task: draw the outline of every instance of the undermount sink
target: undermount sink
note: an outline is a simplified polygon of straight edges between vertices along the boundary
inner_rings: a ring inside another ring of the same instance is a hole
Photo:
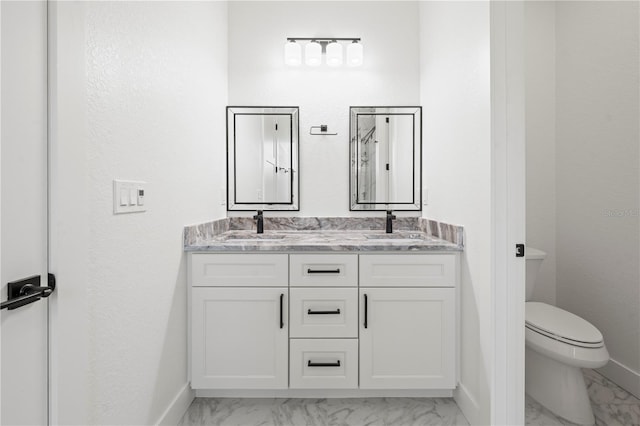
[[[230,235],[226,237],[226,240],[237,242],[242,242],[263,241],[278,241],[283,239],[287,236],[283,235],[265,234],[256,234],[258,233],[250,235]]]
[[[424,239],[423,234],[415,233],[399,233],[395,234],[391,233],[389,234],[364,234],[365,238],[371,240],[415,240],[419,239],[420,240]]]

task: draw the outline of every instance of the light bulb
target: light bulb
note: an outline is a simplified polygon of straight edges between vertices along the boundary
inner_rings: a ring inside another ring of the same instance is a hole
[[[288,41],[284,47],[284,54],[285,64],[289,66],[297,66],[301,65],[302,61],[302,49],[300,45],[294,41]]]
[[[363,47],[361,43],[353,42],[347,46],[347,65],[351,67],[355,67],[363,65]]]
[[[319,66],[321,63],[322,49],[321,44],[315,41],[312,41],[305,46],[305,64],[309,66]]]
[[[342,45],[335,41],[333,41],[326,46],[326,61],[328,66],[333,67],[341,66],[343,62],[343,50]]]

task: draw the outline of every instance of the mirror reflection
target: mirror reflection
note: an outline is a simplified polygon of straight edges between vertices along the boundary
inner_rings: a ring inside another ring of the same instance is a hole
[[[298,150],[298,107],[227,107],[228,195],[227,210],[298,210],[298,180],[297,176]]]
[[[351,210],[421,210],[421,107],[351,107],[350,114],[351,188]]]

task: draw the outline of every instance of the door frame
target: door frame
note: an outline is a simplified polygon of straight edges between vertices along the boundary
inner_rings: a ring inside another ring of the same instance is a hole
[[[0,367],[2,364],[2,327],[0,327]],[[1,23],[2,21],[2,2],[0,2],[0,45],[1,47],[2,39]],[[2,386],[0,386],[0,419],[2,414]],[[2,122],[2,104],[0,101],[0,134],[1,136]],[[2,56],[0,53],[0,88],[1,90],[2,64]],[[0,224],[3,216],[1,214],[2,210],[2,198],[0,195]],[[2,255],[1,243],[0,246],[0,259]],[[0,166],[1,164],[1,154],[2,150],[0,148]],[[1,187],[1,172],[0,174],[0,189]]]
[[[526,219],[525,145],[524,40],[524,3],[520,1],[491,1],[491,35],[492,171],[492,253],[493,303],[492,332],[494,339],[491,410],[491,423],[495,425],[524,425],[525,335],[524,325],[525,311],[525,257],[515,258],[515,244],[525,243]]]
[[[89,303],[87,288],[89,256],[88,243],[90,237],[89,226],[87,150],[86,143],[90,136],[86,127],[86,112],[88,108],[86,85],[76,84],[85,79],[85,56],[77,54],[85,50],[85,8],[83,3],[57,1],[48,1],[48,91],[49,125],[49,221],[54,226],[49,226],[49,268],[60,284],[49,299],[50,403],[50,424],[91,424],[91,395],[90,359],[97,349],[90,342]]]

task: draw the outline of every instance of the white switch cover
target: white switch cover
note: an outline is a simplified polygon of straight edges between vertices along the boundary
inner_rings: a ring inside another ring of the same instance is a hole
[[[113,196],[114,214],[142,212],[146,211],[145,200],[146,192],[145,190],[146,182],[136,181],[114,180],[113,183]]]
[[[120,206],[128,206],[129,204],[129,195],[127,191],[121,191],[120,193],[114,192],[114,199],[118,199],[119,196],[120,203]]]

